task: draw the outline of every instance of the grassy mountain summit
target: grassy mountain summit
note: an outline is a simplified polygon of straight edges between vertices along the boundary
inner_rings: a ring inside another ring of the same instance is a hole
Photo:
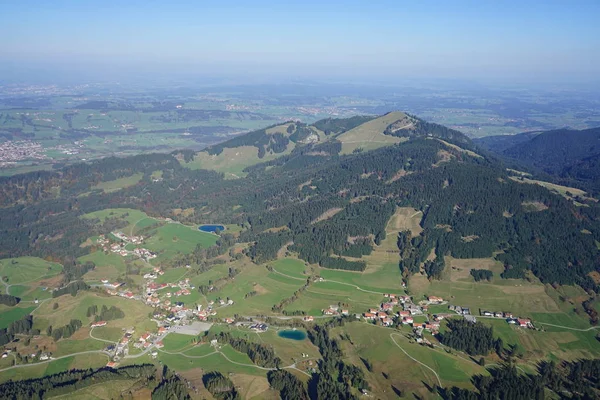
[[[225,173],[228,178],[243,177],[245,168],[264,162],[271,161],[282,156],[304,152],[314,148],[314,152],[324,151],[329,154],[333,150],[335,154],[349,154],[353,152],[366,151],[397,144],[412,138],[425,136],[449,139],[460,144],[470,145],[470,140],[460,132],[446,128],[440,125],[428,123],[416,117],[396,110],[378,117],[368,116],[358,116],[341,119],[328,118],[308,125],[294,120],[241,135],[197,153],[184,165],[190,168],[210,169]]]

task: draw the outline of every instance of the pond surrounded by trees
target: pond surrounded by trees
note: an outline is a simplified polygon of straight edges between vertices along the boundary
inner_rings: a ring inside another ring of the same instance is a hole
[[[201,231],[213,233],[217,231],[218,230],[221,232],[225,230],[225,226],[221,225],[217,225],[210,224],[208,225],[202,225],[197,228]]]
[[[288,339],[299,341],[303,340],[307,338],[306,332],[299,330],[283,330],[278,332],[278,336],[283,338]]]

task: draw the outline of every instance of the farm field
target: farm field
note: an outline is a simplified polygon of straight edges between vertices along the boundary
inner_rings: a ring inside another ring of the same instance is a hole
[[[340,343],[348,359],[356,365],[361,366],[369,381],[376,389],[379,394],[389,393],[387,398],[398,398],[392,386],[406,394],[415,393],[427,399],[436,398],[432,393],[428,392],[420,382],[424,382],[431,386],[438,384],[436,376],[428,369],[408,357],[396,344],[400,345],[408,354],[436,371],[443,385],[455,385],[461,387],[471,387],[470,378],[472,374],[486,373],[485,369],[469,360],[465,360],[455,355],[448,354],[441,350],[427,348],[411,342],[397,331],[360,322],[354,322],[333,330],[334,334],[346,333],[352,342],[341,339]],[[372,364],[373,371],[369,372],[365,367],[361,358]],[[385,378],[383,374],[387,375],[389,379]]]
[[[18,258],[0,259],[0,276],[8,278],[4,281],[12,285],[27,283],[40,280],[58,275],[62,270],[62,266],[57,263],[52,263],[36,257],[20,257]]]
[[[63,326],[69,323],[70,319],[80,319],[83,323],[82,330],[91,323],[92,319],[86,315],[89,306],[96,305],[100,309],[104,304],[108,307],[115,306],[123,310],[126,318],[113,320],[108,322],[107,326],[121,328],[135,327],[137,331],[144,331],[148,329],[155,329],[156,324],[148,319],[148,315],[152,308],[134,300],[124,300],[123,298],[98,294],[91,292],[81,292],[76,296],[61,296],[52,300],[42,303],[35,313],[34,326],[41,330],[45,330],[48,325],[55,327]],[[54,309],[54,303],[58,304],[58,308]]]
[[[247,167],[264,162],[289,154],[294,149],[294,144],[290,142],[286,150],[281,153],[275,153],[267,152],[263,158],[258,158],[258,148],[251,146],[244,146],[233,148],[224,148],[222,153],[218,155],[211,155],[206,152],[201,152],[197,153],[192,161],[188,163],[182,162],[182,166],[191,169],[206,169],[224,173],[226,178],[234,179],[246,176],[246,173],[242,171]]]
[[[152,261],[153,264],[162,260],[171,259],[179,253],[183,254],[187,254],[193,251],[198,244],[204,247],[208,247],[214,245],[218,239],[216,235],[200,231],[197,229],[183,225],[171,223],[158,228],[144,243],[145,248],[158,253],[158,257]]]
[[[365,151],[371,150],[391,144],[396,143],[401,143],[405,139],[382,134],[387,126],[399,120],[407,118],[406,114],[402,112],[393,112],[367,122],[336,137],[342,144],[342,154],[350,154],[356,149],[361,148]]]
[[[123,229],[123,233],[130,234],[138,222],[149,218],[147,214],[141,211],[133,209],[111,209],[109,208],[82,215],[81,218],[90,219],[99,219],[102,224],[107,218],[115,219],[114,218],[126,221],[129,225]]]
[[[96,185],[91,188],[93,189],[98,189],[102,190],[107,193],[119,190],[136,184],[143,178],[143,174],[139,173],[130,176],[117,179],[111,181],[101,182]]]

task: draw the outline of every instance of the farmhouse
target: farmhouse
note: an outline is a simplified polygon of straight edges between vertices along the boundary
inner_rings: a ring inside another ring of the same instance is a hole
[[[365,319],[370,320],[374,319],[376,315],[372,313],[368,312],[370,313],[364,313],[364,317]]]
[[[402,318],[402,323],[405,324],[413,324],[414,322],[413,318],[409,316]]]
[[[314,320],[313,316],[305,316],[303,319],[304,321],[309,322],[313,322]]]
[[[91,324],[92,329],[94,327],[101,327],[106,325],[108,323],[105,321],[98,321]]]
[[[428,299],[430,303],[441,303],[443,302],[443,298],[435,296],[429,296]]]
[[[532,328],[533,326],[530,320],[528,319],[517,319],[517,321],[520,327],[527,328]]]

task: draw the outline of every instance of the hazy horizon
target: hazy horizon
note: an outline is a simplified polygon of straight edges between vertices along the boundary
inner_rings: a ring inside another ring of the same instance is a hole
[[[337,79],[343,81],[399,79],[442,79],[490,82],[595,84],[600,80],[596,71],[600,60],[600,29],[594,19],[600,12],[600,3],[595,1],[497,2],[460,1],[456,2],[427,1],[416,4],[391,1],[369,3],[357,1],[335,1],[324,4],[315,1],[285,2],[256,1],[249,4],[239,1],[211,2],[178,1],[166,3],[132,1],[125,5],[112,1],[82,3],[68,0],[53,2],[5,1],[0,23],[0,33],[7,39],[0,46],[0,80],[4,82],[37,82],[102,80],[185,79],[215,76],[255,79]]]

